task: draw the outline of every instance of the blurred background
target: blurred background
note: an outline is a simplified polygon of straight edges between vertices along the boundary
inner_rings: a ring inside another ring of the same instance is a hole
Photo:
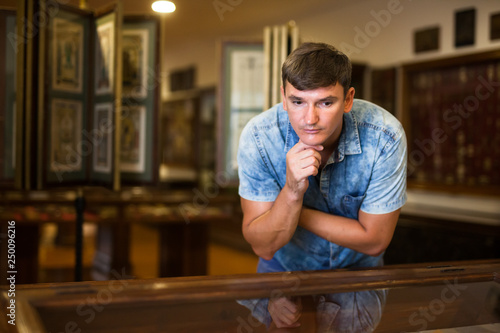
[[[402,120],[408,139],[408,198],[386,258],[387,264],[494,258],[500,257],[500,5],[498,1],[365,0],[251,1],[225,0],[208,1],[176,0],[174,13],[154,14],[150,1],[67,0],[63,1],[1,0],[0,104],[0,168],[2,253],[6,252],[6,221],[16,220],[18,264],[24,266],[18,283],[48,282],[116,278],[116,271],[143,279],[163,276],[212,275],[255,272],[257,259],[241,235],[241,214],[234,157],[240,130],[250,117],[279,101],[279,65],[298,42],[313,41],[330,43],[349,55],[353,63],[353,83],[357,96],[381,105]]]

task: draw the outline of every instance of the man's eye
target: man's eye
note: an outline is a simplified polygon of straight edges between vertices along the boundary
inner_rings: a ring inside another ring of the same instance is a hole
[[[332,106],[333,103],[331,102],[324,102],[322,103],[324,107],[328,107]]]
[[[296,105],[300,105],[304,102],[300,101],[297,100],[292,102]]]

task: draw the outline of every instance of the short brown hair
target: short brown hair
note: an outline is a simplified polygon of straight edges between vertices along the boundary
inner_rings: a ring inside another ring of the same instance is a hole
[[[308,42],[302,44],[289,55],[283,64],[282,69],[282,78],[283,88],[285,89],[287,80],[294,88],[301,90],[311,90],[322,87],[326,87],[340,83],[343,87],[345,96],[350,87],[352,68],[351,62],[347,56],[329,44]]]

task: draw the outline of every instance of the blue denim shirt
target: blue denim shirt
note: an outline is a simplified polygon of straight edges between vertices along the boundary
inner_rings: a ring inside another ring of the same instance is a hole
[[[372,103],[366,101],[355,99],[351,112],[343,114],[343,125],[338,146],[319,175],[309,177],[309,186],[304,196],[303,206],[336,215],[356,219],[360,209],[367,213],[380,214],[392,212],[403,206],[406,200],[406,166],[407,160],[406,137],[402,126],[397,119],[388,112]],[[289,121],[288,115],[281,103],[275,106],[250,120],[241,133],[238,153],[239,195],[247,200],[269,202],[274,201],[286,183],[286,154],[299,140]],[[351,267],[374,267],[382,264],[382,256],[372,257],[330,242],[298,226],[290,242],[276,252],[273,259],[269,261],[261,260],[259,271],[273,271],[278,270],[291,271],[329,269]]]

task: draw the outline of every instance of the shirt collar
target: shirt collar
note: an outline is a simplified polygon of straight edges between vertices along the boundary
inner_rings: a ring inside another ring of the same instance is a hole
[[[343,126],[339,141],[338,147],[332,156],[335,162],[339,162],[342,161],[345,155],[353,155],[362,153],[359,135],[356,118],[352,112],[344,113],[343,118]],[[287,152],[300,140],[298,136],[291,125],[289,120],[288,124],[284,151]]]

